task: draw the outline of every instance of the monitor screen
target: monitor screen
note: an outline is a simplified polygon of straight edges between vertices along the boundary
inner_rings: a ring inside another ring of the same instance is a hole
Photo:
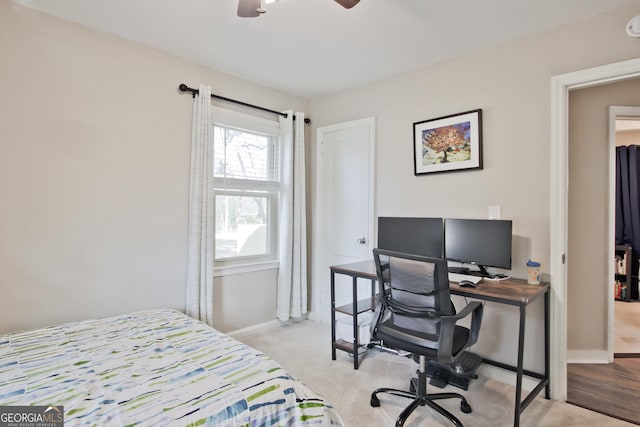
[[[378,217],[378,248],[388,250],[405,253],[430,257],[443,258],[443,218],[405,217]]]
[[[445,236],[444,253],[447,260],[478,265],[481,271],[486,272],[485,267],[493,267],[511,270],[512,231],[512,221],[508,220],[462,219],[447,219],[445,221]]]

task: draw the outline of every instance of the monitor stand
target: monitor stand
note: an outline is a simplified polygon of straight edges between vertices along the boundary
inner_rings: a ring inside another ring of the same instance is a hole
[[[486,267],[482,265],[475,264],[473,264],[477,266],[479,270],[471,270],[467,269],[466,273],[463,273],[475,276],[490,278],[495,277],[490,273],[487,271]]]
[[[451,273],[462,274],[480,277],[489,278],[494,278],[494,275],[488,272],[485,266],[477,264],[472,264],[478,268],[478,270],[472,270],[466,267],[460,267],[456,266],[454,267],[448,266],[448,272]]]

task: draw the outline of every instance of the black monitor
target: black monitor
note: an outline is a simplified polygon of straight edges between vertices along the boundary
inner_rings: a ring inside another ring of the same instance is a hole
[[[430,257],[443,258],[443,218],[409,217],[378,217],[378,248],[388,250],[405,253]]]
[[[471,271],[467,269],[450,267],[449,271],[457,271],[491,277],[485,267],[494,267],[504,269],[511,269],[512,231],[512,220],[459,219],[446,219],[445,221],[445,234],[444,253],[447,260],[476,265],[480,271]]]

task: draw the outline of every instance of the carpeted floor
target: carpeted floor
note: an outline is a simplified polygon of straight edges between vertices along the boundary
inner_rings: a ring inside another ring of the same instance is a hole
[[[413,360],[378,350],[370,350],[361,360],[360,368],[354,371],[352,360],[347,353],[338,351],[337,361],[331,360],[331,333],[328,325],[312,321],[305,321],[281,326],[274,324],[232,334],[238,339],[267,354],[279,362],[293,375],[331,402],[341,415],[347,427],[365,426],[370,427],[394,425],[396,417],[409,402],[404,398],[380,395],[381,407],[373,408],[369,406],[370,392],[377,387],[392,387],[406,389],[417,367]],[[449,386],[445,389],[463,393],[473,408],[472,414],[464,414],[459,409],[459,400],[446,401],[443,405],[460,419],[466,427],[481,426],[513,426],[514,386],[481,377],[471,382],[468,392]],[[571,426],[596,427],[633,426],[628,423],[569,404],[537,397],[521,415],[521,427],[566,427]],[[409,427],[450,426],[450,422],[429,408],[420,406],[404,425]],[[443,391],[429,386],[431,392]]]

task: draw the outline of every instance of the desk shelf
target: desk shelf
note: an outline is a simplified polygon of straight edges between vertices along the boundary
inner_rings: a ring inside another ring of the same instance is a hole
[[[337,339],[334,343],[334,344],[336,348],[346,352],[353,355],[357,354],[357,349],[362,347],[366,347],[367,345],[366,344],[362,344],[356,345],[355,351],[354,349],[354,344],[351,342],[347,341],[343,339]]]
[[[361,314],[368,311],[372,311],[375,307],[375,297],[370,297],[370,298],[358,300],[354,311],[354,303],[347,304],[337,307],[335,307],[335,311],[341,313],[351,316]]]
[[[376,277],[375,272],[363,275],[360,268],[349,269],[345,269],[340,266],[333,266],[330,268],[331,278],[331,316],[332,338],[332,359],[336,361],[336,350],[341,350],[353,355],[354,365],[354,369],[358,369],[359,365],[359,356],[358,349],[364,347],[368,346],[368,343],[361,343],[358,316],[367,312],[373,311],[376,307],[375,292]],[[336,307],[335,302],[335,274],[349,275],[352,279],[352,302],[347,304],[341,305]],[[353,332],[352,341],[337,337],[336,330],[336,312],[352,317],[351,328]],[[358,278],[371,280],[371,294],[366,298],[360,299],[357,294]],[[358,267],[361,265],[357,263],[350,266]],[[369,265],[363,262],[364,267]]]

